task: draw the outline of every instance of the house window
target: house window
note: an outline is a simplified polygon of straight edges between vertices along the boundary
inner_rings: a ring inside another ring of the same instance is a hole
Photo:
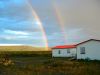
[[[85,47],[81,47],[80,50],[80,54],[85,54]]]
[[[67,49],[67,53],[70,53],[70,49]]]
[[[61,54],[61,51],[59,49],[58,54]]]

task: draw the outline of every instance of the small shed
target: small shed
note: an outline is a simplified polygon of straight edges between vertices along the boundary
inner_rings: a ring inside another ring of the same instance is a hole
[[[93,39],[89,39],[91,40],[84,41],[78,44],[77,45],[77,49],[76,47],[77,51],[76,49],[77,56],[77,59],[85,59],[96,60],[100,60],[100,40]]]
[[[62,46],[57,46],[52,48],[52,57],[72,57],[76,56],[76,45],[64,45]]]

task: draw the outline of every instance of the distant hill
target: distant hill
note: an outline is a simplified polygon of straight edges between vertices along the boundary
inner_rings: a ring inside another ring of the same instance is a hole
[[[48,51],[49,50],[50,51],[52,49],[43,47],[38,47],[26,46],[0,46],[0,51]]]

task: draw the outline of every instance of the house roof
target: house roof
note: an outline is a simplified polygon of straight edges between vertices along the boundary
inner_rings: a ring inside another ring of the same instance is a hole
[[[90,40],[84,41],[75,45],[66,45],[56,46],[51,49],[66,49],[75,48],[79,45],[90,41],[96,41],[100,42],[100,40],[92,39],[88,39]]]
[[[54,49],[65,49],[76,48],[76,45],[61,45],[63,46],[58,46],[51,48]]]
[[[77,44],[75,45],[77,46],[84,43],[91,41],[99,41],[100,43],[100,40],[92,39],[88,39],[90,40],[87,40]]]

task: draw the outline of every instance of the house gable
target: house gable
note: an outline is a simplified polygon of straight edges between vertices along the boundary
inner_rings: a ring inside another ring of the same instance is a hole
[[[93,39],[89,39],[89,40],[84,41],[80,43],[76,44],[76,46],[86,43],[91,41],[95,41],[100,42],[100,40]]]
[[[98,61],[100,58],[100,40],[91,39],[89,40],[88,40],[78,44],[77,47],[77,59],[85,59],[89,58],[89,59],[93,60],[97,59]]]

